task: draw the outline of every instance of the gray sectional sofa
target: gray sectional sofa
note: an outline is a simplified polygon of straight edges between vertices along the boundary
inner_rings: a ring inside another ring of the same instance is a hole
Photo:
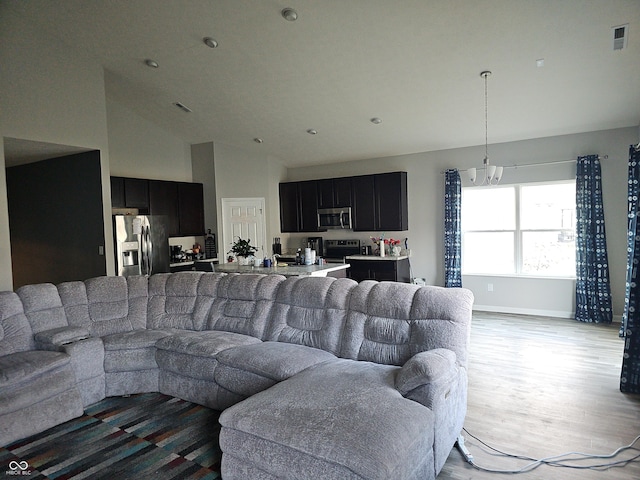
[[[406,284],[329,278],[184,272],[143,277],[101,277],[79,282],[23,286],[15,292],[0,292],[0,445],[5,445],[82,415],[84,407],[111,396],[157,391],[223,411],[220,417],[223,479],[319,478],[328,479],[435,479],[461,431],[466,411],[467,379],[467,355],[473,297],[468,290],[418,286]]]

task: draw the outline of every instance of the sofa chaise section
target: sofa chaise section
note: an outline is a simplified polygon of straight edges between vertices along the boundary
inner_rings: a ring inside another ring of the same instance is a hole
[[[317,364],[222,412],[220,443],[223,452],[222,475],[225,479],[246,478],[274,478],[433,479],[439,472],[462,428],[466,407],[466,367],[472,303],[472,295],[468,290],[425,287],[389,282],[364,281],[352,289],[339,355],[344,358]]]

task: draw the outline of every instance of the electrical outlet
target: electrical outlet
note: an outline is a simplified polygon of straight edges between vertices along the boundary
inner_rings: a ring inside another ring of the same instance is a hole
[[[494,291],[494,287],[492,283],[488,283],[487,286],[487,290],[488,292],[492,292]]]
[[[104,246],[100,245],[99,247],[98,245],[98,255],[102,256],[103,254],[104,256]]]

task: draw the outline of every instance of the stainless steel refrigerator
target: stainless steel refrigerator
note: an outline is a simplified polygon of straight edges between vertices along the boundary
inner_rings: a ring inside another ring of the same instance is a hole
[[[170,258],[167,232],[168,218],[164,216],[126,215],[113,215],[116,270],[117,276],[148,275],[169,271]]]

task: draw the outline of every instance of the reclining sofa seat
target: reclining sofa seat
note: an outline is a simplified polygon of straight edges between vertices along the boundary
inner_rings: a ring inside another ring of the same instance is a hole
[[[439,473],[462,427],[466,410],[466,368],[473,294],[466,290],[363,281],[352,290],[339,359],[318,364],[225,410],[221,415],[222,476],[227,480],[246,478],[273,479],[277,478],[370,479],[432,479]]]
[[[290,277],[281,283],[275,297],[264,336],[265,342],[246,345],[222,351],[217,356],[218,365],[214,377],[217,384],[243,399],[268,388],[314,365],[336,359],[345,323],[351,290],[358,284],[354,280],[325,277]]]
[[[34,336],[36,350],[62,351],[70,356],[70,361],[81,397],[83,406],[89,405],[101,400],[105,397],[105,378],[103,365],[104,357],[102,339],[95,337],[90,339],[90,333],[86,328],[70,326],[57,286],[49,283],[22,286],[16,291],[21,299]]]
[[[192,330],[179,330],[157,342],[157,361],[160,368],[159,392],[204,405],[214,409],[221,410],[245,398],[222,387],[215,380],[215,374],[218,364],[217,355],[226,349],[262,342],[266,324],[277,289],[285,277],[278,275],[224,274],[197,272],[182,272],[185,283],[199,277],[208,281],[211,300],[210,308],[202,309],[205,315]],[[161,311],[162,298],[170,299],[169,293],[158,291],[159,297],[155,303],[150,297],[150,312]],[[163,274],[150,277],[150,290],[153,282],[161,281]],[[161,319],[150,326],[168,326]],[[181,275],[173,273],[170,278]]]
[[[4,445],[47,429],[82,415],[83,406],[71,362],[71,357],[64,352],[48,350],[36,350],[31,327],[24,312],[23,303],[16,292],[0,292],[0,445]]]

